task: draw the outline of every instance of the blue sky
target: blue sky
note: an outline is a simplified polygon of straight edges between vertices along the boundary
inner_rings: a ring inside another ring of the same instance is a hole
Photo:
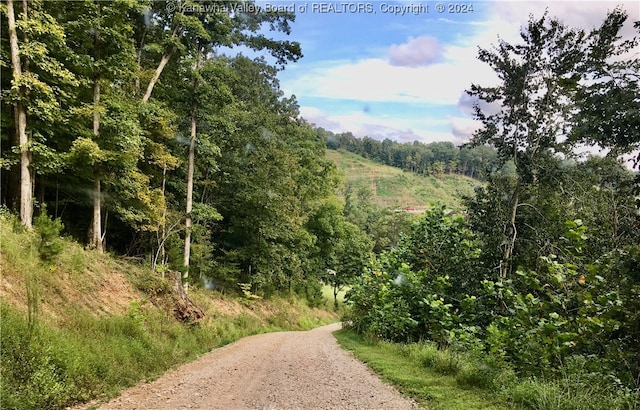
[[[289,39],[300,42],[304,56],[300,61],[289,65],[279,75],[283,92],[296,96],[301,107],[301,115],[310,122],[335,132],[349,131],[360,137],[367,135],[377,139],[389,138],[403,142],[418,140],[423,142],[448,141],[460,144],[466,141],[477,126],[470,116],[471,103],[463,91],[473,83],[489,85],[498,81],[492,71],[476,59],[478,46],[487,47],[497,43],[498,36],[510,42],[518,40],[519,30],[531,14],[539,18],[547,7],[550,15],[558,17],[570,26],[589,29],[602,23],[608,10],[620,4],[628,12],[630,21],[640,20],[640,2],[590,1],[480,1],[451,3],[432,1],[322,1],[258,0],[257,4],[263,7],[283,7],[296,10],[296,19]],[[635,33],[630,23],[624,33],[630,36]],[[438,4],[445,6],[443,12],[438,10]]]

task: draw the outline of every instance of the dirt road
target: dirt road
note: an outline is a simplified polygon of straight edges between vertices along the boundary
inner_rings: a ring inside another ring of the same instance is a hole
[[[252,336],[211,352],[196,361],[169,372],[153,382],[140,385],[125,391],[121,396],[103,405],[100,409],[300,409],[414,409],[413,403],[403,398],[392,388],[382,382],[361,363],[340,348],[330,332],[339,329],[339,323],[306,332],[284,332]]]

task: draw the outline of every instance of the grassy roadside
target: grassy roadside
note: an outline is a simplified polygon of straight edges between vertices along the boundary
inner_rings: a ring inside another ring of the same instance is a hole
[[[492,398],[486,391],[471,387],[465,388],[461,387],[455,376],[445,375],[433,369],[420,365],[415,359],[403,352],[401,346],[389,343],[373,343],[365,341],[362,337],[347,329],[343,329],[334,333],[340,345],[345,349],[353,352],[355,356],[365,363],[384,380],[389,382],[397,387],[399,391],[417,401],[422,407],[437,410],[469,410],[476,409],[497,410],[510,409],[509,405],[496,398]]]
[[[351,351],[384,379],[393,384],[405,395],[414,399],[424,407],[435,410],[492,409],[555,410],[639,410],[640,406],[639,393],[617,389],[611,390],[599,377],[595,378],[582,369],[566,369],[565,377],[549,380],[533,377],[518,376],[505,365],[491,364],[467,354],[445,349],[441,350],[432,342],[404,344],[381,342],[371,342],[346,328],[334,333],[342,347]],[[573,366],[580,365],[578,360]]]
[[[189,295],[205,313],[205,319],[197,325],[187,325],[177,321],[167,300],[173,285],[138,264],[84,249],[72,241],[60,239],[60,251],[54,259],[44,261],[39,255],[38,247],[41,242],[35,232],[26,232],[5,215],[0,215],[0,409],[60,409],[76,404],[113,397],[120,391],[141,381],[154,379],[168,370],[193,360],[212,349],[253,334],[284,330],[306,330],[339,320],[337,313],[308,307],[305,301],[295,297],[275,297],[270,300],[253,300],[192,287]]]

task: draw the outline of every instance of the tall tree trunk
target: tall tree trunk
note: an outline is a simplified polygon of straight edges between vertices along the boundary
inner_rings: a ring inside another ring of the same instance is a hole
[[[154,74],[147,87],[145,94],[142,99],[143,102],[147,102],[151,95],[154,87],[158,80],[164,68],[176,50],[173,46],[168,52],[163,55],[159,64]]]
[[[93,212],[91,238],[91,247],[101,252],[103,251],[103,242],[101,220],[101,181],[96,170],[94,172],[93,195]]]
[[[187,186],[186,209],[185,232],[184,257],[184,262],[185,270],[183,275],[183,279],[187,279],[189,275],[190,257],[191,233],[192,220],[191,216],[193,201],[193,180],[195,156],[195,142],[197,134],[197,102],[195,99],[195,92],[198,86],[197,76],[195,76],[193,85],[194,97],[191,112],[191,126],[190,141],[188,163]],[[200,46],[198,46],[198,51],[195,69],[196,74],[200,68],[202,53]],[[185,282],[185,290],[188,290],[188,284]]]
[[[196,104],[194,101],[191,117],[191,131],[189,151],[188,164],[187,186],[186,209],[185,232],[184,255],[184,262],[185,270],[183,275],[183,279],[187,279],[189,274],[190,258],[191,232],[192,220],[191,216],[193,201],[193,181],[195,152],[195,139],[197,134],[196,115]],[[185,291],[188,285],[185,282]]]
[[[93,201],[93,213],[90,243],[91,247],[101,252],[103,251],[102,231],[101,220],[101,179],[99,169],[94,165],[93,174],[93,193],[92,197]],[[94,139],[97,139],[99,135],[100,119],[99,109],[100,97],[100,88],[98,78],[94,78],[93,97],[94,110],[93,115],[93,133]]]
[[[167,214],[167,205],[165,200],[163,209],[162,220],[160,226],[156,235],[156,239],[157,249],[154,255],[152,255],[151,265],[152,271],[156,271],[159,259],[163,265],[166,263],[166,254],[165,243],[167,235],[167,228],[166,224]],[[166,162],[163,169],[162,192],[163,198],[165,197],[166,189],[166,183],[167,167]],[[164,277],[164,269],[162,272],[162,277]]]
[[[20,218],[22,223],[28,228],[32,227],[33,209],[33,191],[31,163],[31,154],[29,144],[29,137],[26,131],[27,121],[26,109],[23,103],[25,96],[25,89],[21,86],[19,89],[19,99],[16,103],[14,110],[15,131],[19,145],[20,151]],[[16,28],[13,0],[7,0],[7,7],[8,29],[9,34],[11,58],[13,73],[13,83],[16,84],[21,80],[22,74],[22,68]],[[24,3],[22,7],[26,7]]]
[[[94,165],[93,172],[93,212],[92,229],[90,242],[90,246],[100,252],[103,252],[103,239],[101,221],[101,181],[100,172],[96,164]],[[93,134],[94,140],[98,140],[100,125],[100,99],[101,95],[100,86],[100,73],[98,68],[94,68],[93,89]],[[100,37],[99,28],[96,28],[94,35],[94,62],[100,61]]]

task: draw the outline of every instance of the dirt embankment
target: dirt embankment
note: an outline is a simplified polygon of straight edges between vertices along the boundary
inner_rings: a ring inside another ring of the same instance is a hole
[[[405,399],[391,387],[383,383],[361,363],[339,347],[331,332],[340,328],[338,323],[305,332],[283,332],[252,336],[212,352],[191,363],[169,372],[153,382],[140,385],[125,391],[122,395],[99,407],[105,409],[221,409],[227,410],[242,409],[408,409],[415,408],[414,403]],[[73,409],[79,410],[88,406]]]

